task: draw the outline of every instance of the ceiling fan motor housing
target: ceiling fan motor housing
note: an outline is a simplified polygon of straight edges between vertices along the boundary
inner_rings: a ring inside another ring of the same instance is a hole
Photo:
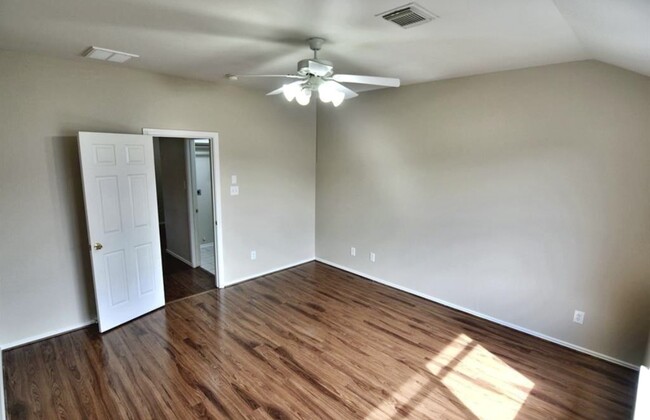
[[[308,44],[310,48],[311,49],[316,52],[320,50],[325,41],[325,39],[320,37],[312,37],[308,39],[307,40]]]
[[[332,63],[326,60],[318,59],[319,60],[309,59],[303,59],[298,62],[297,69],[298,73],[302,75],[313,75],[322,77],[329,76],[333,74],[333,68]]]

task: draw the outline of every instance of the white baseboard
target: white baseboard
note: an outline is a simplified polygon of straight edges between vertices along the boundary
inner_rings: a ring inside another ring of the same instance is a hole
[[[266,271],[243,277],[231,281],[223,285],[223,287],[227,287],[246,281],[250,280],[270,274],[287,269],[310,262],[314,261],[314,258],[310,258],[308,259],[292,263],[288,265],[279,267]]]
[[[2,350],[5,351],[17,347],[29,344],[38,341],[74,331],[88,326],[97,323],[97,320],[89,320],[78,324],[65,327],[49,331],[44,333],[31,336],[27,337],[8,343],[2,344]]]
[[[317,257],[316,261],[323,263],[360,276],[382,284],[448,307],[492,322],[527,334],[592,356],[632,369],[639,370],[639,366],[624,361],[556,338],[510,323],[455,304],[428,295],[412,289],[386,281],[384,280],[330,261]]]
[[[2,348],[0,348],[0,420],[6,420],[5,397],[4,378],[3,365],[2,352]]]
[[[198,266],[195,267],[191,262],[183,257],[172,251],[168,249],[166,249],[166,253],[167,253],[173,257],[184,263],[193,268],[197,268]]]

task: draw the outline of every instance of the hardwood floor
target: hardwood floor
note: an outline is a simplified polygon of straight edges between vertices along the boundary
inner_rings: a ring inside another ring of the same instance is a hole
[[[169,304],[164,308],[100,336],[93,327],[4,352],[4,363],[9,419],[52,418],[188,419],[193,418],[450,418],[545,419],[549,418],[630,419],[638,373],[374,283],[320,263],[310,263],[222,290],[218,289]]]
[[[165,300],[168,303],[191,296],[216,288],[214,275],[201,268],[193,268],[173,257],[163,252],[163,270],[164,280]]]

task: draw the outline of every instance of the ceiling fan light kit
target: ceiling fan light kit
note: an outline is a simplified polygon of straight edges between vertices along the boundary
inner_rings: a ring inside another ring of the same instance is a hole
[[[277,95],[282,94],[289,103],[295,99],[298,104],[304,106],[309,105],[313,92],[316,92],[323,103],[330,103],[336,108],[345,100],[359,95],[355,92],[341,83],[354,83],[387,87],[400,87],[400,80],[396,78],[339,74],[334,74],[332,62],[318,58],[318,52],[326,40],[314,37],[307,40],[310,48],[314,54],[313,58],[298,61],[297,74],[275,75],[225,75],[230,80],[236,81],[243,77],[298,79],[268,93],[267,95]]]
[[[302,87],[298,93],[295,98],[297,103],[298,103],[303,106],[305,106],[309,104],[312,92],[308,88],[304,87]]]

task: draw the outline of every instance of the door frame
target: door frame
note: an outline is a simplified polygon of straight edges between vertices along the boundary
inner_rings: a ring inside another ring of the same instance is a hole
[[[155,137],[172,138],[195,139],[199,138],[206,139],[210,139],[212,172],[213,204],[213,214],[215,222],[215,261],[217,261],[216,288],[224,288],[224,266],[223,255],[224,253],[223,244],[221,184],[220,165],[219,144],[219,133],[213,132],[165,129],[143,128],[141,133]],[[192,238],[195,233],[190,229],[190,234]],[[192,249],[194,253],[194,243],[192,243]]]
[[[187,184],[193,187],[188,189],[188,200],[190,220],[189,222],[191,231],[190,235],[193,246],[192,251],[192,263],[195,268],[201,266],[201,241],[199,231],[199,213],[195,212],[198,207],[198,197],[197,190],[198,188],[196,174],[196,140],[211,140],[202,138],[194,138],[190,139],[185,139],[187,176]],[[216,233],[213,231],[213,246],[216,245]],[[214,212],[212,208],[212,216],[213,222],[215,221]],[[210,149],[210,162],[212,162],[212,153]],[[213,173],[211,167],[209,172]],[[211,180],[212,183],[212,175]]]
[[[200,249],[198,246],[198,240],[197,235],[198,223],[196,210],[197,206],[196,193],[197,186],[196,185],[195,152],[193,146],[193,139],[184,139],[186,169],[188,206],[189,221],[191,250],[191,261],[194,268],[199,267],[201,262],[200,253]]]

